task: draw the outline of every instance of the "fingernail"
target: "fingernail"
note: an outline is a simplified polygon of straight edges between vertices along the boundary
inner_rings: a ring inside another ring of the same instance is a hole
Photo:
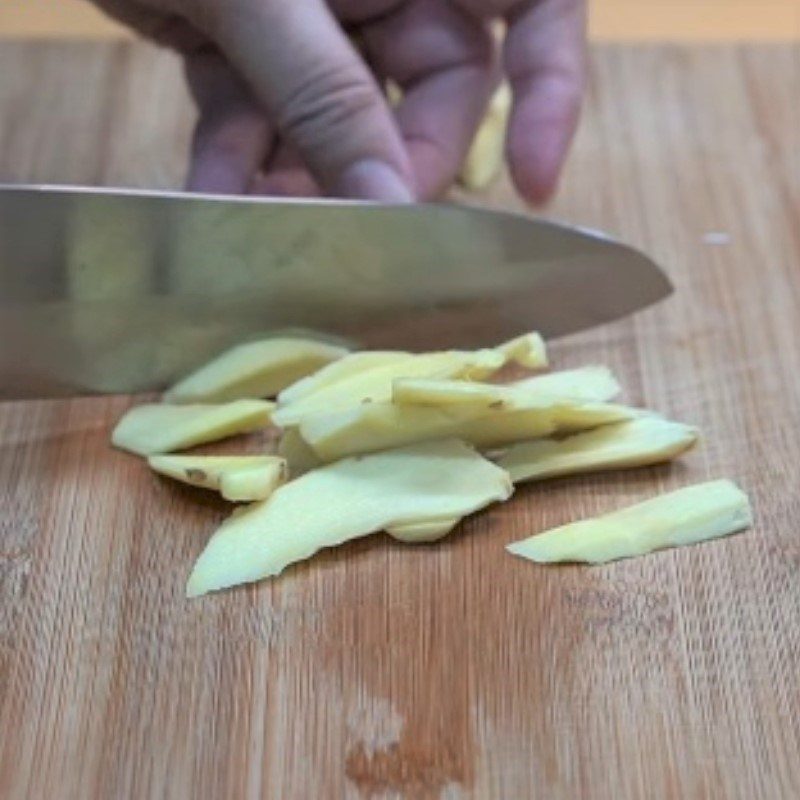
[[[332,194],[338,197],[396,203],[411,203],[414,198],[408,185],[393,168],[384,162],[373,159],[365,159],[354,164],[347,168],[333,187]]]

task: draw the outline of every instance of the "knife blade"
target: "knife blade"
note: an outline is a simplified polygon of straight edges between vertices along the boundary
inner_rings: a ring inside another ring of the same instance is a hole
[[[643,308],[671,293],[669,280],[647,256],[604,235],[522,215],[461,206],[436,205],[394,206],[344,201],[302,201],[43,186],[0,186],[0,397],[19,398],[157,390],[235,342],[297,329],[372,347],[416,349],[483,346],[534,328],[551,338],[608,322]]]

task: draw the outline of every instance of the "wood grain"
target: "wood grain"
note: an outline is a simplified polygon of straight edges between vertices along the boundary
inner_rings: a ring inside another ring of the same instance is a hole
[[[323,554],[272,581],[187,603],[182,591],[193,560],[226,510],[219,502],[151,476],[138,460],[107,448],[108,429],[131,401],[127,398],[5,404],[0,407],[0,792],[2,798],[614,798],[794,798],[800,796],[800,281],[800,51],[797,47],[598,48],[590,104],[553,216],[612,231],[653,253],[668,269],[678,289],[673,299],[635,318],[560,342],[552,349],[556,365],[606,362],[622,377],[630,399],[702,427],[704,446],[674,467],[559,481],[520,490],[514,501],[471,519],[441,545],[411,549],[378,536]],[[86,46],[0,45],[0,178],[168,186],[180,183],[192,114],[172,58],[128,45]],[[710,477],[734,477],[752,494],[758,520],[752,531],[726,540],[601,567],[541,568],[506,556],[503,544],[538,530]],[[501,207],[517,207],[505,182],[484,199]]]

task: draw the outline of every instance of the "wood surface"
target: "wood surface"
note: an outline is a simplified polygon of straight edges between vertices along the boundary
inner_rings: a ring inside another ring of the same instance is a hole
[[[800,0],[644,0],[589,0],[589,32],[595,41],[778,41],[797,41],[800,37]],[[130,37],[130,32],[103,15],[86,0],[4,0],[0,6],[0,36],[60,38],[68,37],[100,39]]]
[[[668,270],[678,290],[670,300],[634,318],[555,343],[552,360],[559,366],[606,362],[623,378],[629,400],[701,427],[703,446],[673,467],[561,480],[519,490],[513,501],[477,516],[439,546],[405,547],[379,535],[323,554],[271,581],[187,602],[182,595],[189,569],[226,509],[207,495],[157,479],[136,459],[108,448],[109,428],[132,401],[126,397],[3,404],[0,411],[0,798],[553,798],[774,800],[800,797],[800,103],[800,49],[792,46],[642,47],[597,48],[586,118],[558,199],[548,214],[608,230],[651,252]],[[5,45],[0,48],[0,179],[172,186],[180,184],[191,111],[171,56],[131,45]],[[750,532],[717,542],[599,567],[539,567],[506,555],[504,544],[549,527],[711,477],[735,478],[752,496],[757,520]],[[504,181],[484,198],[500,207],[518,207]]]

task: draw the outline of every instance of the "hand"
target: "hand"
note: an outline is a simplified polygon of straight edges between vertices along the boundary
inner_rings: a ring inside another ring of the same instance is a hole
[[[507,140],[507,158],[518,192],[531,203],[543,202],[553,191],[576,126],[584,83],[585,0],[130,0],[94,0],[106,11],[153,39],[177,48],[185,55],[188,80],[199,110],[187,187],[205,192],[299,195],[318,194],[399,202],[435,198],[448,188],[456,176],[502,69],[513,84],[514,103]],[[392,114],[378,85],[390,77],[404,89],[403,101]],[[501,59],[488,23],[501,17],[509,26]]]

